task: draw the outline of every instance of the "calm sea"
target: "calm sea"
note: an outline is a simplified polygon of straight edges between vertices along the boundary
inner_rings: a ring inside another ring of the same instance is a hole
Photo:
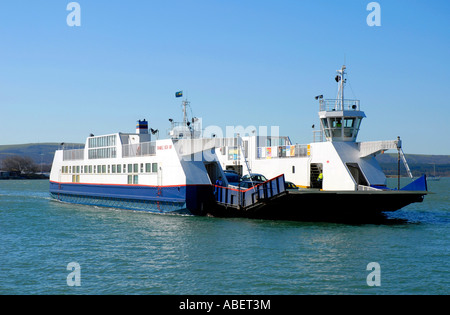
[[[443,178],[440,182],[429,182],[429,190],[436,194],[427,196],[424,203],[411,205],[393,214],[386,222],[358,224],[294,222],[160,215],[59,203],[50,199],[48,193],[48,181],[0,181],[0,294],[199,294],[293,295],[300,294],[450,294],[450,213],[449,200],[450,178]],[[380,268],[367,270],[368,263],[376,262]]]

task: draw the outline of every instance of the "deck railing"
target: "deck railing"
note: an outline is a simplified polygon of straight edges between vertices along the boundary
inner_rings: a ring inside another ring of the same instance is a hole
[[[142,142],[144,143],[132,144],[122,145],[122,156],[125,157],[134,157],[147,156],[151,156],[156,155],[156,142]]]
[[[257,159],[268,159],[281,158],[302,157],[307,157],[309,153],[308,152],[308,145],[286,145],[284,146],[260,147],[257,148]]]
[[[359,111],[360,109],[360,100],[354,100],[344,99],[343,101],[340,99],[320,99],[320,111],[331,111],[352,110]]]
[[[73,150],[64,150],[63,153],[63,159],[64,161],[68,161],[83,160],[84,158],[84,149],[75,149]]]

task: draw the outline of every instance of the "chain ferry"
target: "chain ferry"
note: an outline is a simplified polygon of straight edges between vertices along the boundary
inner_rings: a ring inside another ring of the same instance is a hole
[[[426,177],[420,177],[405,187],[392,189],[387,187],[387,180],[375,157],[387,150],[397,150],[399,158],[411,175],[402,150],[401,139],[370,142],[356,142],[362,121],[366,116],[360,107],[360,101],[344,99],[345,69],[343,65],[335,79],[339,87],[338,98],[325,100],[322,95],[316,97],[319,103],[320,130],[316,132],[318,141],[304,145],[292,144],[289,137],[248,134],[242,135],[237,134],[227,138],[203,137],[201,119],[187,117],[187,98],[182,102],[183,121],[178,123],[169,118],[171,125],[168,138],[152,140],[152,136],[160,132],[149,128],[147,120],[138,121],[135,133],[116,133],[98,136],[91,135],[87,138],[84,149],[69,150],[63,147],[56,151],[50,177],[50,193],[53,198],[64,202],[163,213],[297,220],[324,218],[330,216],[363,216],[397,210],[415,202],[422,202],[427,192]],[[231,171],[249,179],[244,188],[241,181],[232,183],[229,176]],[[264,174],[263,180],[257,180],[256,174]],[[181,92],[176,92],[177,97],[183,96]]]

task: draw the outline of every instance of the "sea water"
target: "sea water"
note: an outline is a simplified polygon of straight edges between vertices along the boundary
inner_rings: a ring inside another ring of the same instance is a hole
[[[427,195],[423,203],[417,203],[391,214],[382,222],[366,223],[299,222],[164,215],[62,203],[49,199],[49,182],[44,180],[20,180],[0,181],[0,294],[177,294],[219,294],[286,295],[309,294],[450,294],[450,213],[449,200],[450,178],[443,178],[437,182],[429,182],[429,190],[435,194]]]

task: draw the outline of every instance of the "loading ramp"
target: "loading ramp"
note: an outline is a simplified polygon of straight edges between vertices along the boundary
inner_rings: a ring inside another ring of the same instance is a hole
[[[229,187],[215,186],[215,198],[217,205],[226,208],[231,208],[237,210],[247,211],[264,206],[267,204],[280,197],[287,194],[285,186],[285,179],[283,174],[265,182],[257,184],[253,187],[246,189],[239,189],[238,187],[230,186]]]

